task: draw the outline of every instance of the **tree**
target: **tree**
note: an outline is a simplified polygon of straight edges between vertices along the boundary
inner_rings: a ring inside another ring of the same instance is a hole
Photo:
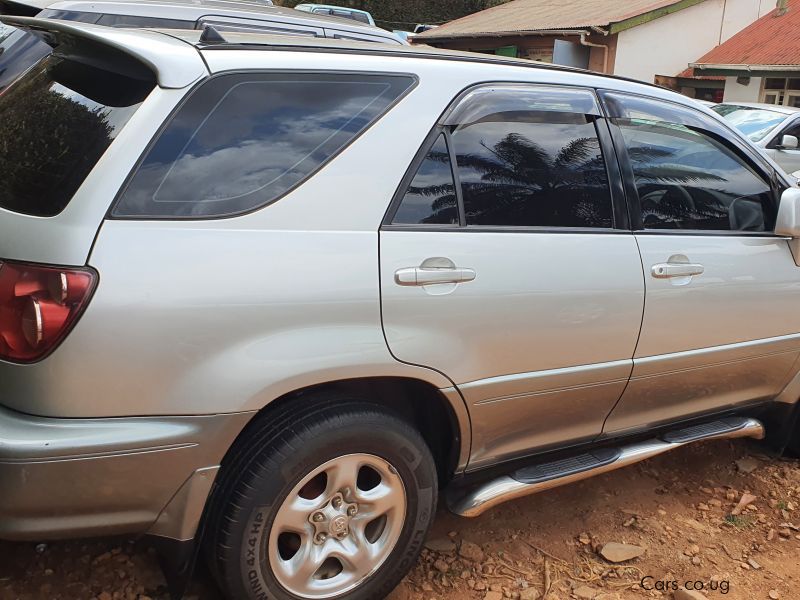
[[[72,192],[78,187],[90,168],[95,164],[111,142],[112,128],[102,107],[93,108],[80,102],[69,89],[59,87],[49,76],[47,69],[56,59],[48,59],[5,90],[0,97],[0,191],[0,205],[12,210],[29,211],[28,204],[36,204],[43,214],[54,214],[65,206]]]

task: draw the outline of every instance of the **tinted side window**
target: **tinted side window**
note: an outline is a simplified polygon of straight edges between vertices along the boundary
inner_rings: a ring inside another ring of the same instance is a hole
[[[450,158],[444,134],[441,134],[433,145],[418,169],[403,199],[393,220],[393,224],[403,224],[450,225],[459,223],[459,213]]]
[[[633,170],[645,229],[764,231],[770,229],[773,197],[770,186],[735,152],[719,137],[689,123],[677,123],[664,120],[655,106],[652,111],[638,98],[627,111],[612,120],[621,130]],[[617,109],[625,107],[625,97],[616,96]]]
[[[414,83],[411,77],[356,74],[230,74],[211,79],[187,100],[149,151],[113,210],[115,216],[158,218],[230,216],[258,208],[276,200],[308,178],[376,121]]]
[[[579,227],[608,228],[613,227],[612,204],[605,164],[599,144],[594,116],[556,111],[539,111],[535,105],[521,106],[481,116],[477,121],[455,128],[452,137],[463,194],[467,225],[506,226]]]

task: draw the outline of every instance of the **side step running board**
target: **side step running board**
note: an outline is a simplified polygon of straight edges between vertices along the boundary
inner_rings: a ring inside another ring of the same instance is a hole
[[[763,439],[765,433],[763,425],[757,420],[750,418],[732,417],[668,432],[657,438],[617,448],[601,448],[582,454],[550,462],[524,467],[507,475],[501,476],[476,487],[460,490],[454,490],[448,498],[448,504],[451,511],[465,517],[476,517],[493,507],[507,501],[584,479],[630,465],[694,442],[717,439],[746,438]]]

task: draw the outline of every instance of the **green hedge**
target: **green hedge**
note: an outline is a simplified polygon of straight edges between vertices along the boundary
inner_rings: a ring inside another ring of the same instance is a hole
[[[445,22],[503,3],[507,0],[348,0],[318,0],[318,3],[340,5],[370,11],[379,25],[388,29],[412,29],[415,24],[420,23],[437,24]],[[276,4],[291,7],[306,0],[275,0]]]

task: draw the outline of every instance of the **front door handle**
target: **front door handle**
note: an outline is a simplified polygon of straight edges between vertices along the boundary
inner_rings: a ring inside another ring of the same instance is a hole
[[[670,262],[653,265],[651,272],[654,278],[663,279],[667,279],[689,277],[698,276],[703,274],[705,269],[703,265],[694,263],[681,263]]]
[[[395,271],[395,280],[398,285],[405,286],[423,286],[439,284],[455,284],[469,282],[475,280],[476,276],[475,270],[468,268],[457,268],[453,262],[446,258],[428,258],[418,267],[403,268]]]

